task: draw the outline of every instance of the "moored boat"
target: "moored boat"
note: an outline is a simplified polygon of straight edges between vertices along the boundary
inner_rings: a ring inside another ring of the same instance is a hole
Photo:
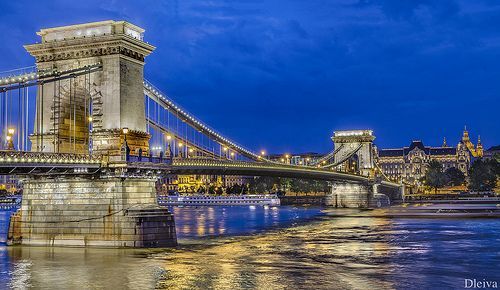
[[[223,196],[201,195],[191,195],[179,196],[158,196],[158,203],[161,205],[204,206],[217,206],[221,205],[226,206],[257,205],[280,206],[280,201],[277,195],[231,195]]]

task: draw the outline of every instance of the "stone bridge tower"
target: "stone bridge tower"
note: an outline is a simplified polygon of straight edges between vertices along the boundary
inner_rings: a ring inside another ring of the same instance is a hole
[[[158,206],[155,187],[156,175],[146,172],[128,172],[121,154],[125,138],[131,150],[141,149],[147,153],[149,136],[146,130],[145,105],[143,82],[144,59],[155,48],[142,40],[143,29],[123,21],[106,21],[47,29],[43,29],[38,33],[42,38],[42,43],[24,46],[34,58],[42,79],[44,70],[70,70],[89,65],[98,68],[95,72],[38,85],[35,132],[31,137],[33,151],[68,153],[87,153],[91,143],[94,153],[110,156],[105,172],[97,172],[91,175],[79,175],[76,169],[69,175],[28,176],[24,182],[20,229],[23,245],[62,246],[137,247],[162,247],[176,244],[175,224],[172,215],[166,208]],[[124,135],[124,129],[128,127],[128,134]]]
[[[31,138],[33,151],[69,153],[88,153],[90,144],[94,153],[109,155],[118,160],[124,139],[123,128],[128,128],[127,142],[131,150],[141,149],[147,154],[149,137],[146,131],[146,124],[143,85],[143,70],[145,57],[153,51],[154,47],[143,41],[143,29],[124,21],[103,21],[99,22],[45,29],[40,30],[37,34],[41,37],[41,43],[26,45],[26,49],[35,59],[39,72],[55,69],[59,71],[73,69],[87,65],[102,64],[102,70],[86,75],[45,84],[38,90],[35,131]]]
[[[373,144],[375,137],[372,130],[351,130],[347,131],[336,131],[332,137],[335,146],[334,150],[335,154],[334,159],[334,164],[337,164],[338,168],[344,171],[354,171],[366,176],[372,176],[374,167]]]

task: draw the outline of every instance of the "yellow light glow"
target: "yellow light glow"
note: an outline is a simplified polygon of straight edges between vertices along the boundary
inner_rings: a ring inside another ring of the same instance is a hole
[[[226,152],[227,151],[227,147],[223,147],[223,151]]]
[[[9,135],[7,135],[6,138],[7,141],[9,141],[13,138]]]
[[[8,134],[13,135],[15,131],[15,129],[13,128],[9,128],[8,130]]]
[[[264,156],[266,152],[263,150],[262,152],[261,150],[261,155]]]
[[[90,115],[88,118],[89,123],[90,122],[94,121],[93,120],[93,119]]]
[[[183,143],[181,141],[179,144],[178,142],[178,147],[182,147],[183,145]]]
[[[167,135],[166,138],[167,140],[171,140],[172,137],[169,135]]]
[[[126,126],[125,128],[122,129],[123,133],[124,134],[128,134],[129,130]]]

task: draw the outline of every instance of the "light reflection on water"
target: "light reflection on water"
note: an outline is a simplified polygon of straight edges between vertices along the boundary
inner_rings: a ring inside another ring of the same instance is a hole
[[[240,207],[226,208],[175,208],[181,245],[177,249],[157,250],[132,250],[20,247],[0,248],[0,289],[11,286],[42,288],[57,288],[174,289],[234,289],[243,288],[266,289],[380,289],[407,289],[462,288],[465,277],[500,281],[498,266],[500,262],[500,219],[391,219],[376,217],[344,217],[332,216],[346,211],[281,207],[277,209]],[[318,218],[304,223],[297,222],[314,217]]]

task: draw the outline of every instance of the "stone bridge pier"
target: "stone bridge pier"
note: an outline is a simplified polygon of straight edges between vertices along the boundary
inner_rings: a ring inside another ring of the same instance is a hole
[[[335,182],[331,184],[331,192],[325,197],[325,205],[342,208],[375,208],[388,206],[392,203],[389,197],[381,192],[379,183],[346,182]]]
[[[142,177],[126,178],[119,176],[109,176],[105,178],[98,178],[79,176],[63,177],[46,177],[30,178],[25,181],[21,210],[20,237],[14,237],[24,245],[57,246],[131,247],[167,247],[176,245],[176,234],[173,216],[168,210],[157,205],[156,198],[155,178],[146,176]]]

